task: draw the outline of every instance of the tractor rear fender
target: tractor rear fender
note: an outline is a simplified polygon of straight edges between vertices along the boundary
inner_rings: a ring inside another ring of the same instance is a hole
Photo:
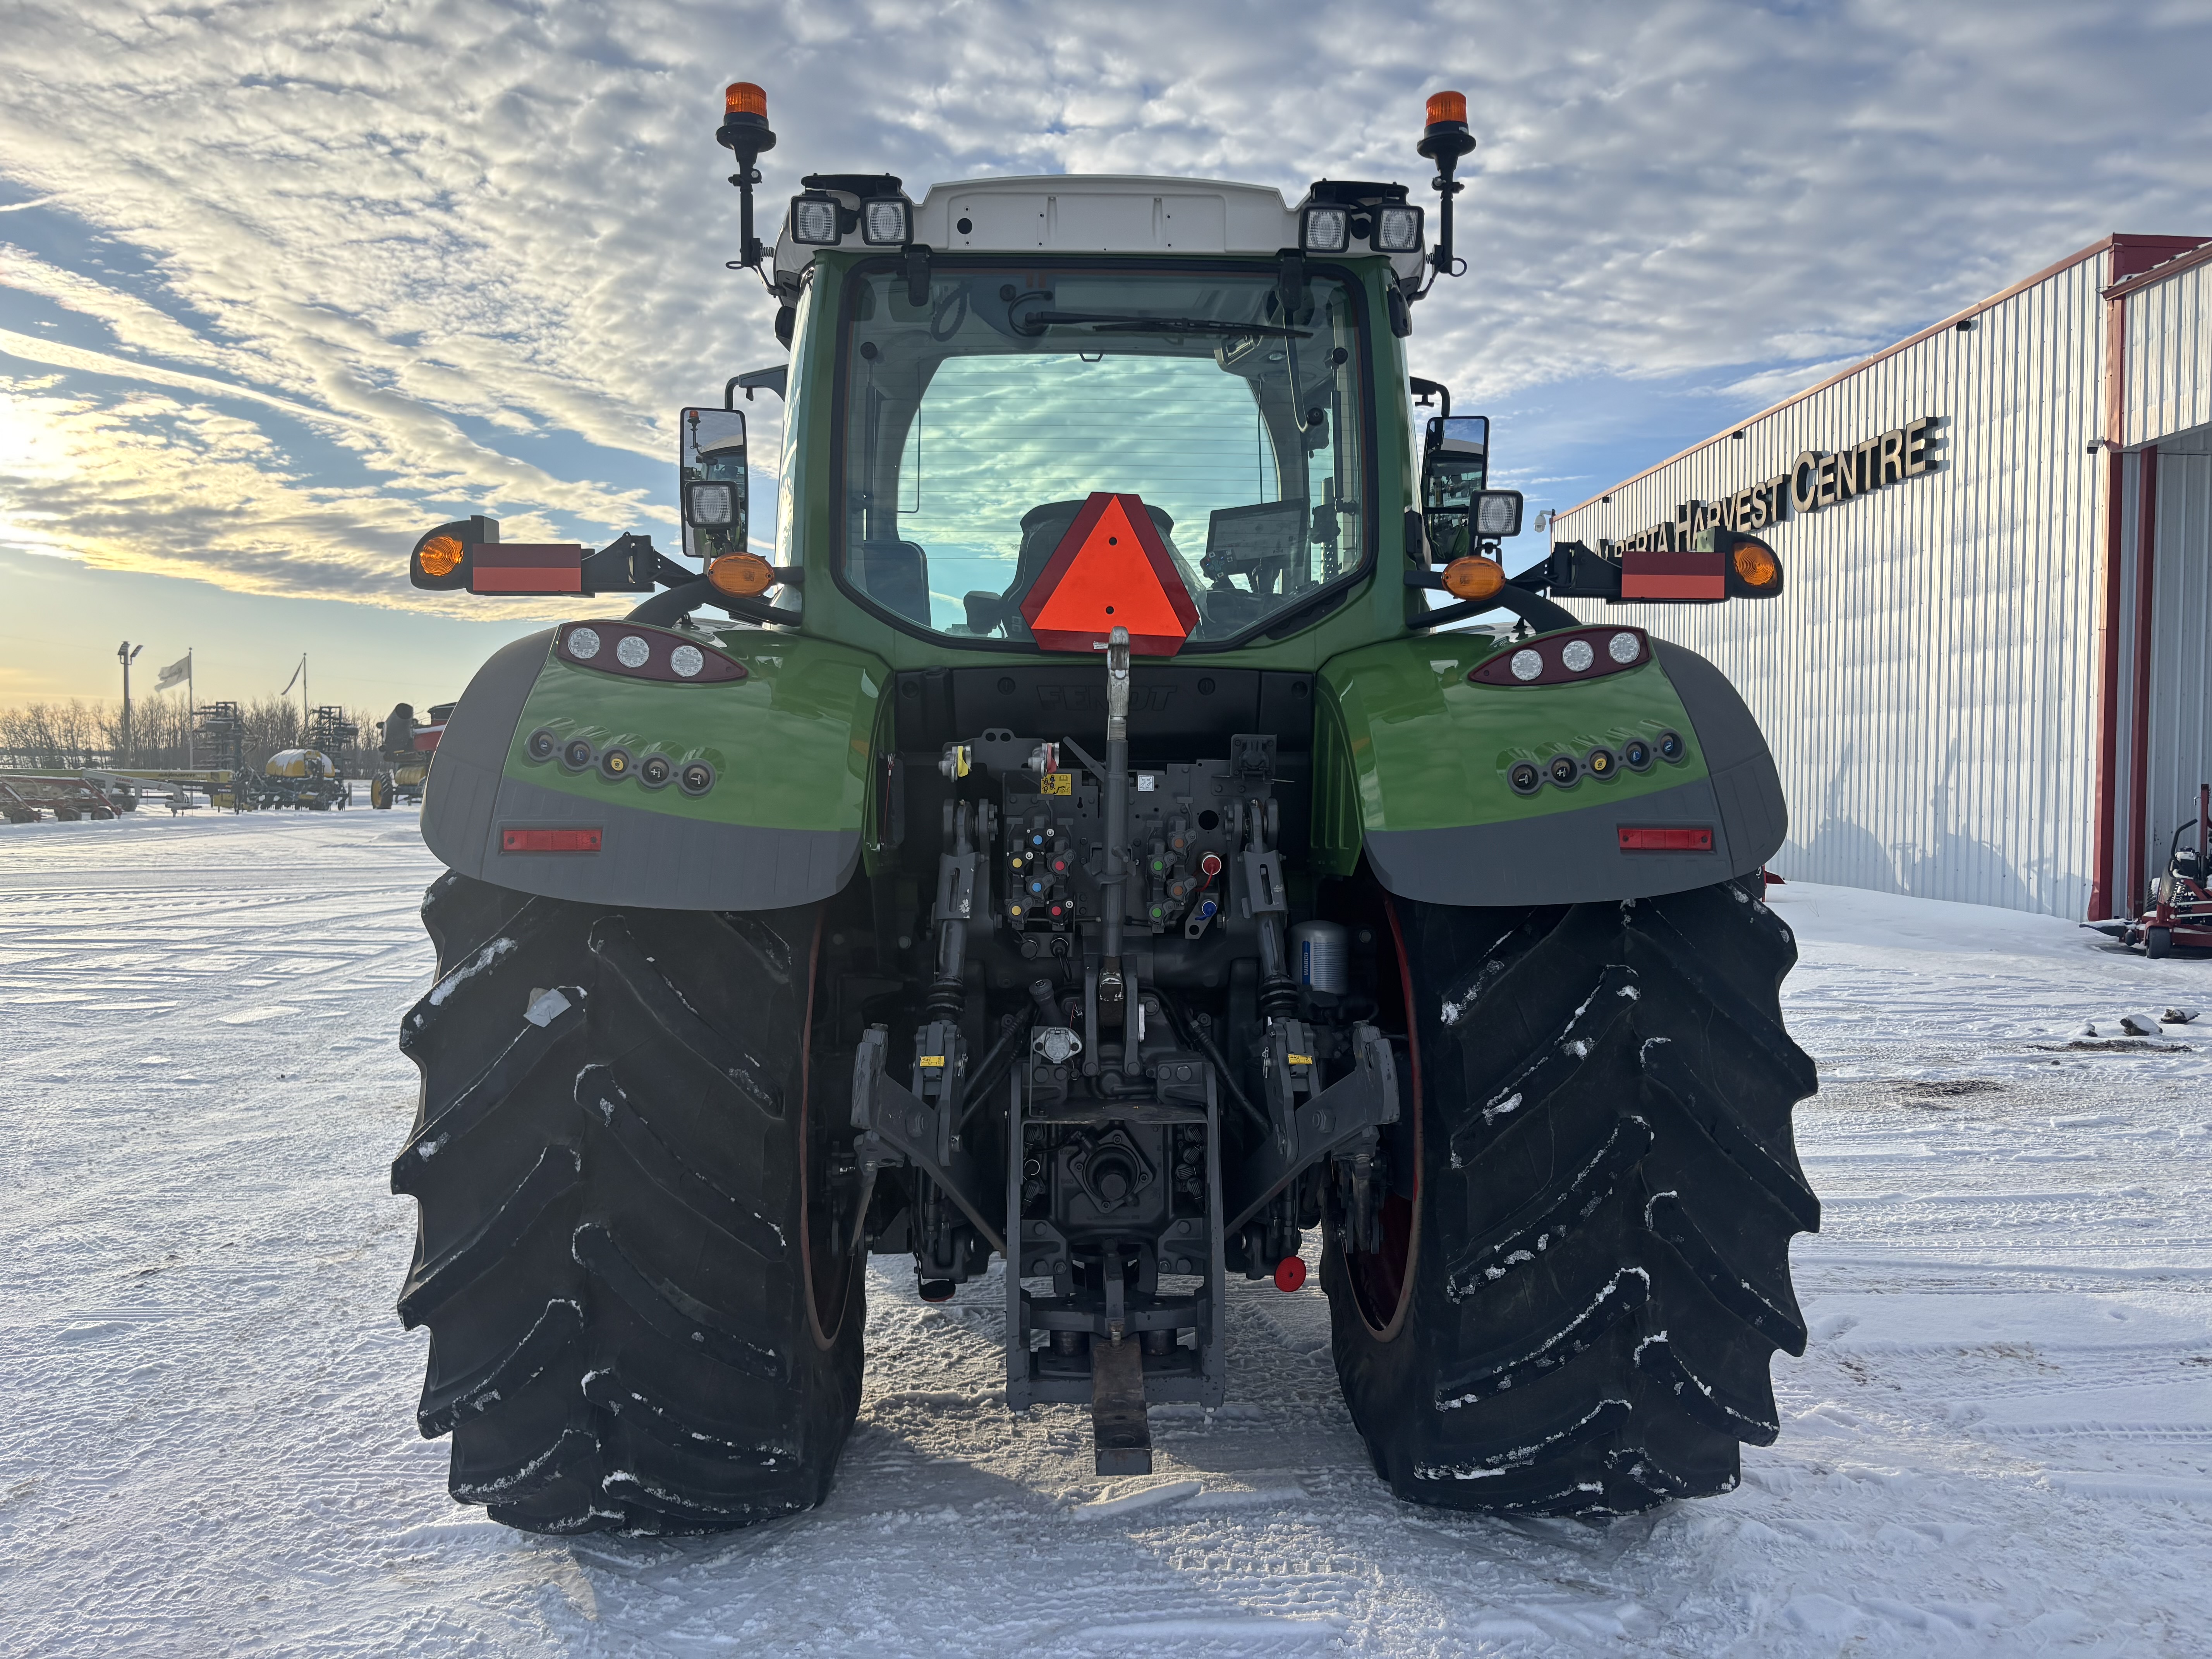
[[[831,642],[768,629],[740,628],[714,634],[641,628],[616,621],[595,623],[608,668],[586,666],[556,652],[553,629],[507,645],[479,670],[450,717],[425,784],[422,829],[429,848],[453,871],[519,891],[597,904],[693,910],[774,909],[827,899],[842,889],[857,866],[867,812],[870,744],[889,671],[873,655]],[[653,639],[656,663],[675,642],[703,646],[743,665],[743,678],[705,674],[689,684],[616,671],[614,653],[630,633]],[[686,793],[683,771],[700,762],[712,770],[704,793]],[[670,781],[651,787],[647,760],[659,756],[672,763]],[[529,739],[543,731],[554,739],[550,755],[532,755]],[[574,765],[578,742],[590,745],[590,763]]]
[[[1706,659],[1681,647],[1655,640],[1638,666],[1566,684],[1471,683],[1470,671],[1497,655],[1487,635],[1443,634],[1358,648],[1324,665],[1316,709],[1313,850],[1324,870],[1349,875],[1364,852],[1384,888],[1407,899],[1458,905],[1565,904],[1678,892],[1758,871],[1784,842],[1788,822],[1778,776],[1763,737],[1735,689]],[[1532,794],[1514,790],[1512,769],[1526,761],[1544,776]],[[1661,758],[1659,740],[1670,731],[1684,740],[1679,760]],[[1560,756],[1575,762],[1575,780],[1563,787],[1550,775]],[[1642,770],[1626,763],[1632,738],[1655,750]],[[1710,830],[1710,851],[1654,845],[1697,837]],[[1589,762],[1601,749],[1612,763],[1597,774]]]

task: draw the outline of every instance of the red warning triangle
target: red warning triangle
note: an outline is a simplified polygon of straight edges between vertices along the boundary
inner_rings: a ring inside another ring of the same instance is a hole
[[[1089,652],[1103,647],[1114,626],[1127,629],[1133,654],[1175,655],[1200,619],[1198,611],[1152,520],[1138,495],[1097,492],[1091,494],[1021,604],[1021,612],[1038,644],[1048,650]]]

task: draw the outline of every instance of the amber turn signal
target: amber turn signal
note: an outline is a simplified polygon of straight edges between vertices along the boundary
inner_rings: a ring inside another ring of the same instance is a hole
[[[1772,550],[1759,540],[1746,538],[1738,541],[1730,552],[1735,574],[1743,586],[1755,592],[1764,592],[1779,586],[1782,568]]]
[[[712,561],[706,572],[708,581],[719,592],[730,597],[755,597],[763,592],[776,581],[774,568],[762,556],[750,552],[720,556]]]
[[[428,539],[418,550],[417,558],[420,568],[426,575],[441,578],[452,574],[461,564],[464,555],[463,544],[457,538],[448,535],[438,535]]]
[[[750,115],[765,118],[767,114],[767,101],[764,89],[756,83],[742,82],[729,83],[726,89],[726,115]]]
[[[1441,580],[1445,590],[1461,600],[1480,600],[1492,598],[1506,586],[1506,575],[1498,562],[1478,556],[1468,556],[1454,560],[1443,571]]]

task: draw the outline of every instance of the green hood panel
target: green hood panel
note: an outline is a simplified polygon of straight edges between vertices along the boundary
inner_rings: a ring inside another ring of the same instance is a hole
[[[858,831],[866,810],[870,739],[889,673],[879,658],[832,641],[767,630],[738,629],[697,637],[745,665],[747,679],[715,684],[679,684],[634,679],[546,657],[507,747],[503,775],[594,805],[614,802],[689,821],[775,829]],[[658,751],[678,765],[702,759],[714,768],[718,782],[705,797],[690,798],[672,786],[649,793],[634,780],[610,783],[597,770],[572,774],[556,761],[534,762],[524,748],[529,735],[544,726],[565,742],[580,735],[601,750],[618,743],[637,758]]]
[[[699,636],[746,665],[744,680],[696,685],[643,680],[572,665],[552,656],[553,633],[538,634],[504,647],[481,668],[450,717],[426,784],[422,830],[430,848],[454,871],[524,892],[597,904],[713,910],[773,909],[826,899],[842,889],[857,867],[870,806],[870,745],[888,676],[878,658],[848,647],[775,630],[739,629]],[[542,726],[565,743],[581,736],[599,752],[619,744],[634,763],[620,780],[530,758],[526,739]],[[635,763],[657,751],[680,766],[702,759],[715,769],[714,785],[702,797],[688,797],[674,783],[650,791],[638,781]],[[550,847],[531,845],[530,830],[588,831]]]
[[[1350,875],[1364,853],[1386,887],[1405,896],[1459,904],[1558,903],[1674,891],[1754,870],[1779,846],[1787,827],[1777,774],[1758,729],[1732,688],[1704,659],[1660,641],[1646,665],[1577,684],[1498,687],[1468,683],[1468,672],[1496,652],[1490,636],[1443,634],[1379,643],[1337,656],[1322,667],[1316,719],[1313,841],[1316,860],[1331,873]],[[1630,738],[1653,739],[1671,730],[1686,740],[1684,758],[1600,779],[1587,774],[1565,789],[1547,781],[1531,796],[1514,792],[1508,774],[1522,760],[1542,769],[1563,753],[1581,761],[1601,745],[1617,756]],[[1624,850],[1619,831],[1627,826],[1711,828],[1711,852]]]

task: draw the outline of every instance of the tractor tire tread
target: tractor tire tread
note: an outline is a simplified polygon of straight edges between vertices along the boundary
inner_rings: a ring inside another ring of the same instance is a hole
[[[1402,1498],[1445,1507],[1597,1517],[1730,1489],[1740,1480],[1741,1444],[1770,1444],[1778,1430],[1768,1364],[1773,1352],[1802,1352],[1806,1327],[1789,1285],[1788,1241],[1820,1214],[1790,1145],[1790,1111],[1815,1085],[1814,1068],[1782,1025],[1778,988],[1795,958],[1795,938],[1769,908],[1734,882],[1659,898],[1518,913],[1465,912],[1395,902],[1411,974],[1425,1129],[1419,1224],[1433,1241],[1413,1249],[1407,1304],[1385,1336],[1361,1312],[1340,1229],[1332,1226],[1322,1278],[1333,1302],[1334,1346],[1348,1403],[1379,1469]]]
[[[416,1122],[392,1169],[393,1188],[416,1199],[419,1235],[399,1306],[403,1323],[428,1326],[431,1342],[416,1419],[425,1437],[452,1436],[450,1492],[505,1524],[556,1536],[605,1530],[653,1536],[715,1531],[792,1513],[823,1501],[859,1405],[865,1308],[854,1257],[836,1323],[823,1335],[799,1249],[802,1116],[810,972],[819,906],[734,919],[698,913],[616,910],[521,896],[447,873],[425,895],[423,918],[440,953],[437,983],[403,1020],[403,1047],[422,1076]]]

